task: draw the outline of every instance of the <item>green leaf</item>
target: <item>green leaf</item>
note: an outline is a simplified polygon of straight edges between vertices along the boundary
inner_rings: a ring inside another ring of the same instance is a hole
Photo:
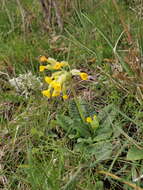
[[[139,160],[143,159],[143,150],[140,150],[135,147],[133,147],[130,149],[129,150],[127,154],[127,160],[135,161],[133,160]]]
[[[86,137],[84,138],[89,137],[91,136],[91,135],[87,125],[85,124],[81,121],[74,121],[73,126],[72,124],[72,128],[76,130],[78,133],[80,137]]]
[[[110,138],[113,132],[112,128],[110,127],[108,127],[104,126],[106,127],[101,127],[100,129],[100,126],[96,133],[96,135],[93,140],[93,141],[97,141],[106,140]]]
[[[57,122],[60,126],[61,127],[66,131],[69,132],[73,123],[73,121],[70,117],[62,115],[57,115],[56,120],[57,118]]]
[[[74,101],[73,99],[71,102],[70,100],[69,107],[69,114],[72,119],[76,121],[77,120],[78,121],[82,121],[79,111],[75,102]]]
[[[79,102],[80,109],[82,113],[85,118],[89,116],[92,116],[96,114],[95,109],[82,98],[79,97],[78,100],[78,104]],[[76,121],[76,120],[78,121],[82,121],[82,119],[80,115],[79,111],[76,104],[74,100],[71,100],[69,104],[69,114],[72,119]]]
[[[114,105],[111,104],[107,106],[101,110],[101,111],[98,115],[99,122],[99,126],[94,135],[94,139],[92,140],[97,141],[106,140],[110,138],[111,137],[113,133],[113,129],[112,125],[115,120],[116,117],[118,113],[116,111],[115,113],[115,109]]]
[[[102,109],[102,110],[98,115],[98,117],[100,121],[100,125],[106,126],[107,127],[111,127],[112,122],[114,121],[118,113],[115,111],[115,109],[114,105],[111,104],[109,105]]]
[[[96,181],[96,183],[94,185],[94,189],[97,190],[104,190],[104,183],[101,181]]]
[[[75,138],[80,137],[87,137],[91,136],[90,132],[86,124],[85,125],[82,121],[78,120],[74,121],[76,120],[72,119],[68,116],[61,115],[57,115],[56,120],[57,118],[57,124],[59,124],[61,128],[62,127],[66,132],[70,133],[70,135],[74,135]],[[70,137],[72,136],[68,136]],[[72,137],[73,139],[73,136]]]
[[[105,142],[105,141],[103,142],[99,142],[91,145],[87,147],[87,153],[91,155],[94,155],[95,156],[97,160],[106,160],[110,158],[111,156],[112,150],[113,148],[111,143],[109,142]]]
[[[111,143],[109,142],[99,142],[89,145],[86,144],[87,142],[80,140],[81,143],[77,143],[74,148],[75,151],[80,152],[81,152],[86,155],[86,157],[90,158],[91,156],[95,156],[96,159],[100,161],[101,160],[106,160],[110,158],[112,153],[113,147]]]

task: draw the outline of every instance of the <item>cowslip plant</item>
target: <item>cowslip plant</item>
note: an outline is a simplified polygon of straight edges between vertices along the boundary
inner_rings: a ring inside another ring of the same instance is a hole
[[[41,56],[39,60],[41,64],[39,68],[40,73],[41,72],[48,71],[48,77],[47,74],[44,78],[45,82],[47,83],[48,87],[47,89],[42,91],[43,96],[45,96],[49,99],[62,96],[63,99],[65,100],[69,98],[68,93],[67,93],[70,88],[72,94],[73,94],[74,99],[73,99],[74,104],[69,109],[69,116],[59,115],[57,113],[56,119],[57,123],[69,134],[70,138],[79,138],[83,137],[86,139],[94,136],[95,132],[98,128],[99,127],[99,123],[98,119],[96,115],[91,113],[91,114],[87,112],[87,107],[85,108],[81,102],[81,100],[77,97],[76,92],[73,86],[74,81],[72,80],[73,76],[79,76],[83,81],[88,80],[88,74],[79,70],[75,69],[70,70],[70,66],[68,62],[64,61],[60,62],[52,58],[48,58],[44,56]],[[73,101],[69,99],[69,107],[71,106],[70,101]]]
[[[84,72],[80,72],[80,70],[74,69],[71,70],[68,62],[62,61],[60,62],[52,58],[47,58],[44,56],[40,56],[40,62],[41,64],[39,68],[40,72],[48,70],[48,76],[45,76],[45,81],[48,85],[47,89],[42,91],[42,94],[49,99],[62,96],[64,100],[69,98],[68,103],[68,115],[62,114],[57,113],[55,119],[50,122],[52,126],[52,122],[57,125],[58,125],[66,132],[66,136],[70,139],[74,139],[75,144],[73,145],[75,151],[82,152],[88,157],[92,155],[96,155],[97,159],[101,160],[109,158],[112,152],[112,143],[106,142],[113,137],[111,136],[116,136],[116,132],[112,129],[112,123],[115,119],[115,112],[112,105],[106,107],[97,114],[93,107],[88,104],[83,98],[78,98],[76,94],[75,88],[73,86],[73,79],[72,81],[73,76],[79,76],[83,80],[88,80],[88,74]],[[73,95],[73,99],[68,97],[67,91],[70,89]]]

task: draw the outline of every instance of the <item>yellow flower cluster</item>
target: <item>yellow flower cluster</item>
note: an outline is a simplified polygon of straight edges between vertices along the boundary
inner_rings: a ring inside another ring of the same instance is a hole
[[[89,123],[93,129],[95,129],[99,127],[99,123],[98,119],[96,115],[92,116],[94,117],[88,117],[85,119],[87,123]]]
[[[53,73],[51,76],[52,77],[46,76],[45,78],[45,82],[49,85],[47,90],[42,91],[42,93],[43,95],[48,97],[48,98],[60,96],[61,94],[63,95],[63,99],[68,99],[68,95],[66,94],[67,88],[67,87],[69,84],[69,80],[71,76],[72,75],[68,72],[63,70],[62,71],[58,71]]]
[[[70,86],[70,82],[73,76],[77,75],[81,77],[82,80],[87,80],[88,78],[88,74],[75,69],[71,70],[72,71],[68,71],[62,68],[66,67],[64,66],[69,66],[68,62],[64,61],[59,62],[54,59],[49,57],[50,58],[44,57],[46,56],[41,56],[39,59],[40,62],[43,63],[49,63],[45,66],[40,64],[39,71],[42,72],[46,69],[51,70],[49,71],[54,71],[51,76],[46,76],[45,78],[45,82],[49,85],[47,90],[43,90],[42,93],[45,96],[49,98],[59,96],[62,94],[64,100],[68,99],[67,90]]]
[[[68,62],[64,61],[59,62],[54,59],[49,57],[50,58],[46,58],[45,56],[40,56],[39,61],[42,63],[47,63],[49,64],[45,66],[41,65],[39,68],[40,73],[41,72],[45,70],[45,69],[54,70],[59,70],[64,67],[67,66],[68,66]]]

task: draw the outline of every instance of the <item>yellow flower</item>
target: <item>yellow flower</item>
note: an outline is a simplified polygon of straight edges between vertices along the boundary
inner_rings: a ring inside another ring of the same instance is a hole
[[[40,72],[43,72],[46,68],[46,66],[40,66],[39,69]]]
[[[83,72],[82,72],[79,74],[82,80],[87,80],[88,78],[88,74]]]
[[[52,78],[47,76],[46,78],[45,76],[45,80],[49,85],[52,81]]]
[[[62,61],[60,62],[62,66],[66,66],[69,65],[67,61]]]
[[[92,122],[92,118],[91,117],[87,117],[86,120],[87,123],[91,123]]]
[[[60,67],[64,66],[59,62],[57,62],[53,67],[53,69],[58,70],[62,68]]]
[[[64,94],[66,95],[63,95],[63,98],[64,100],[68,99],[68,95]]]
[[[47,62],[48,58],[47,60],[46,56],[40,56],[39,61],[42,62]]]
[[[56,87],[54,86],[57,85],[57,83],[54,79],[51,84],[52,88]]]
[[[61,92],[61,84],[59,82],[53,81],[52,80],[51,85],[56,91]]]
[[[60,96],[60,91],[58,91],[54,90],[52,94],[52,97]]]
[[[46,90],[42,91],[42,93],[43,95],[48,97],[49,99],[51,96],[49,88],[48,90]]]
[[[57,91],[61,92],[61,86],[62,85],[58,84],[56,85],[55,85],[54,89]]]

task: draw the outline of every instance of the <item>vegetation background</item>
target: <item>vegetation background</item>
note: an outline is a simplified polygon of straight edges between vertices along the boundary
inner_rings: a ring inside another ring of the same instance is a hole
[[[143,0],[58,0],[60,1],[52,0],[1,0],[0,13],[0,133],[0,190],[7,190],[84,190],[129,190],[134,189],[139,190],[143,189],[143,113],[143,68]],[[39,73],[39,55],[44,55],[48,57],[52,57],[60,61],[64,60],[69,62],[71,68],[75,68],[88,73],[89,77],[88,81],[82,81],[78,78],[74,79],[73,84],[76,91],[76,97],[82,110],[86,116],[92,116],[96,114],[99,121],[99,128],[95,131],[91,130],[89,125],[82,122],[80,116],[76,103],[71,91],[69,90],[69,98],[66,102],[59,98],[49,100],[41,95],[41,90],[44,88],[43,83],[43,74]]]

